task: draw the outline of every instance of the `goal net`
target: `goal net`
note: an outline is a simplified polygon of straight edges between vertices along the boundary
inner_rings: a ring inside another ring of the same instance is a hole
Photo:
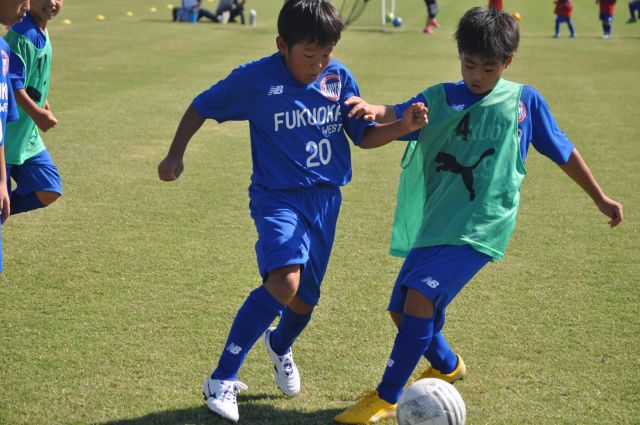
[[[395,0],[333,0],[334,5],[338,8],[347,26],[377,28],[385,31],[387,26],[392,24],[387,21],[387,17],[390,13],[393,17],[395,14]]]

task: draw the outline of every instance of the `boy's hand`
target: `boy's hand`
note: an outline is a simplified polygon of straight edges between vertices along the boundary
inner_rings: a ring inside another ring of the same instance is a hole
[[[610,227],[614,227],[618,225],[623,219],[623,206],[619,203],[605,196],[602,200],[596,202],[596,206],[599,208],[602,213],[611,218],[611,219],[608,223]]]
[[[10,214],[10,198],[5,184],[3,187],[0,187],[0,203],[1,219],[1,223],[4,224],[8,218]]]
[[[164,181],[174,181],[180,176],[184,169],[184,164],[182,158],[173,157],[169,155],[163,159],[158,166],[158,170],[159,178]]]
[[[40,130],[44,132],[52,128],[57,124],[57,120],[53,114],[49,109],[42,108],[39,112],[35,117],[33,117],[34,121]]]
[[[347,106],[352,106],[351,110],[349,111],[348,116],[350,118],[354,117],[359,119],[363,119],[370,122],[375,121],[376,116],[375,112],[367,102],[361,98],[356,96],[351,96],[343,103]]]
[[[408,129],[407,133],[415,131],[425,126],[428,122],[427,115],[428,109],[422,102],[418,102],[412,104],[405,110],[401,119],[403,126]]]

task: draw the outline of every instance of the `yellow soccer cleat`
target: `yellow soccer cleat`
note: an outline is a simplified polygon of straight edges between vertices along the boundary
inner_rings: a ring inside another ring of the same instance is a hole
[[[357,403],[345,410],[334,418],[335,422],[346,424],[371,424],[396,415],[397,404],[390,403],[380,398],[376,389],[369,393],[365,394]]]
[[[435,378],[443,380],[451,384],[459,380],[462,380],[466,374],[466,367],[460,355],[457,355],[458,363],[456,367],[452,372],[448,374],[444,374],[437,370],[432,367],[430,367],[421,372],[417,379],[431,378]]]

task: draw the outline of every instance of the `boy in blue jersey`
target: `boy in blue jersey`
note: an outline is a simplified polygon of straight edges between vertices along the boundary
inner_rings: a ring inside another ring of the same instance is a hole
[[[57,120],[51,111],[48,98],[51,64],[51,45],[46,27],[48,22],[56,16],[62,8],[63,0],[31,0],[31,9],[23,21],[11,27],[5,38],[11,48],[10,77],[19,111],[20,119],[7,125],[7,140],[6,151],[7,175],[14,180],[16,187],[12,190],[8,181],[13,215],[48,206],[60,197],[62,192],[60,176],[43,142],[40,131],[45,132],[57,125]]]
[[[0,56],[2,68],[0,75],[0,222],[4,223],[10,215],[10,199],[8,190],[5,155],[5,130],[7,122],[18,120],[18,113],[9,76],[10,49],[8,44],[2,39],[0,39]],[[30,7],[29,0],[2,0],[0,3],[0,24],[10,26],[23,19]],[[2,252],[2,242],[1,225],[0,227],[0,273],[3,269]]]
[[[456,34],[463,80],[457,83],[437,84],[412,99],[408,103],[423,102],[429,109],[427,126],[403,139],[412,140],[405,151],[392,238],[392,254],[406,257],[391,295],[389,310],[398,330],[387,366],[378,387],[335,418],[338,423],[372,423],[395,414],[398,398],[422,356],[431,363],[419,378],[438,378],[452,383],[465,377],[466,369],[462,358],[451,349],[442,333],[446,307],[473,276],[488,262],[501,259],[513,230],[519,204],[519,188],[526,172],[524,162],[530,144],[553,161],[591,197],[600,211],[610,218],[611,228],[622,221],[622,205],[606,196],[573,145],[559,129],[544,99],[534,88],[502,80],[501,75],[511,63],[519,42],[519,27],[510,14],[497,9],[472,8],[461,18]],[[380,122],[393,120],[408,104],[392,106],[370,105],[357,97],[346,102],[354,106],[349,114]]]
[[[239,419],[236,392],[248,388],[238,380],[238,372],[248,352],[261,335],[274,365],[276,383],[286,395],[295,396],[300,390],[299,374],[290,349],[309,321],[320,296],[320,287],[330,256],[341,199],[340,187],[350,181],[352,172],[348,136],[361,148],[376,148],[382,140],[401,136],[426,124],[426,108],[421,104],[410,105],[401,119],[386,126],[373,126],[363,120],[348,116],[344,101],[349,97],[358,95],[359,89],[350,71],[341,63],[332,59],[333,50],[345,25],[336,8],[327,0],[288,0],[282,8],[278,20],[277,53],[242,66],[195,98],[181,120],[168,153],[158,167],[160,180],[173,181],[184,171],[183,156],[189,141],[207,118],[222,122],[232,120],[249,120],[253,167],[249,190],[251,214],[259,237],[255,246],[259,271],[264,283],[250,293],[235,318],[216,368],[205,381],[203,390],[209,409],[225,418],[235,421]],[[268,328],[279,314],[280,320],[276,328]]]

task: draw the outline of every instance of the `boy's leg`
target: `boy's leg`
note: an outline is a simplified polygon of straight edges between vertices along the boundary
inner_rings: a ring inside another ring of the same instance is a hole
[[[429,346],[433,333],[433,302],[416,290],[412,288],[407,291],[405,308],[391,354],[381,381],[377,388],[380,398],[392,404],[397,402],[405,385],[408,381],[422,355]]]
[[[570,32],[570,37],[575,37],[575,31],[572,22],[570,18],[567,18],[567,24],[569,28]]]
[[[340,189],[329,187],[300,192],[293,195],[295,203],[299,208],[300,220],[306,223],[306,236],[302,244],[308,252],[307,260],[302,268],[300,276],[300,284],[295,296],[284,312],[276,328],[268,335],[269,343],[268,348],[281,357],[290,352],[291,347],[310,321],[314,307],[318,303],[320,295],[320,287],[328,265],[335,235],[335,230],[341,203]],[[294,395],[298,391],[291,391],[279,383],[279,387],[288,395]],[[276,380],[284,381],[284,377],[276,377]],[[274,364],[277,370],[279,365]]]
[[[211,375],[212,379],[225,380],[237,380],[237,374],[248,352],[272,322],[280,313],[285,305],[271,295],[264,284],[251,292],[239,310],[235,318],[216,368]]]
[[[555,21],[555,30],[554,37],[557,38],[558,38],[560,34],[560,30],[561,18],[562,17],[558,16]]]
[[[48,152],[45,150],[30,158],[21,165],[11,165],[11,176],[16,183],[16,187],[11,193],[11,214],[13,215],[45,207],[58,199],[62,192],[61,178],[55,165],[54,165]]]

